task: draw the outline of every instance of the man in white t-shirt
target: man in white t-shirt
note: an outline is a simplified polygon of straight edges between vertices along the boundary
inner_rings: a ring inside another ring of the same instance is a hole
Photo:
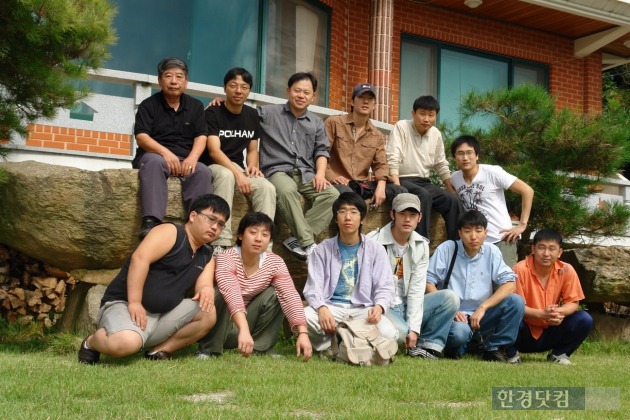
[[[506,264],[511,267],[517,262],[516,242],[527,226],[533,201],[534,191],[528,184],[495,165],[479,164],[480,145],[477,139],[472,136],[465,135],[457,138],[451,145],[451,153],[459,170],[451,175],[451,183],[466,210],[480,210],[488,220],[488,233],[485,241],[494,244],[499,247]],[[514,226],[507,208],[504,192],[507,188],[521,196],[521,212],[518,225]]]

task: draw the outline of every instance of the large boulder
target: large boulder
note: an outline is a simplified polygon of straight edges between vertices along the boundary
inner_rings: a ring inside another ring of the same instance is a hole
[[[562,255],[562,260],[570,263],[577,271],[587,302],[615,302],[621,304],[630,303],[630,248],[612,246],[610,247],[595,247],[579,249],[565,250]]]

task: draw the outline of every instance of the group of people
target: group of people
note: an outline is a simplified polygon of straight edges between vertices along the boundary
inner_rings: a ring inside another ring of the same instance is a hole
[[[307,109],[316,96],[317,80],[311,73],[295,73],[287,83],[287,103],[251,108],[244,104],[254,83],[251,73],[239,67],[229,70],[224,79],[225,101],[215,101],[204,110],[201,102],[184,93],[188,82],[187,64],[172,56],[158,63],[159,92],[139,104],[134,131],[138,146],[132,167],[139,169],[142,215],[140,243],[102,297],[96,332],[81,342],[79,362],[97,364],[101,353],[120,358],[145,349],[144,357],[153,360],[168,359],[177,350],[198,342],[198,359],[220,356],[224,349],[237,349],[243,356],[272,354],[285,316],[296,339],[296,354],[307,361],[315,351],[327,355],[337,324],[346,317],[365,318],[385,337],[397,340],[410,356],[459,359],[465,352],[483,352],[484,360],[520,364],[519,352],[551,351],[547,360],[571,365],[569,358],[590,332],[592,318],[578,307],[584,296],[574,269],[558,259],[562,251],[562,236],[547,229],[535,233],[530,257],[516,264],[516,241],[527,225],[534,193],[528,185],[497,166],[479,164],[480,144],[473,136],[460,136],[450,147],[459,170],[451,175],[440,131],[435,126],[439,104],[432,96],[422,96],[413,103],[412,119],[397,122],[388,141],[369,119],[376,104],[376,90],[367,82],[353,88],[350,113],[323,120]],[[284,261],[271,251],[276,208],[293,235],[282,242],[296,257],[309,263],[304,306]],[[167,178],[179,177],[188,218],[183,226],[163,222],[167,201]],[[366,235],[361,230],[368,211],[367,199],[374,208],[390,202],[390,223]],[[448,239],[429,257],[429,220],[432,209],[443,215]],[[241,217],[233,247],[230,212],[235,188],[251,201],[253,211]],[[505,205],[504,189],[509,189],[522,196],[520,220],[514,225]],[[338,234],[316,245],[316,237],[332,223]],[[437,173],[445,188],[432,184],[430,172]],[[304,213],[300,195],[313,204]]]

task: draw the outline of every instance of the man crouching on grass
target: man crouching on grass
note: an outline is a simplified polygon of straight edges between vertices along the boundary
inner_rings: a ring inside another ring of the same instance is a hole
[[[162,224],[152,229],[125,263],[119,273],[106,289],[99,312],[97,331],[82,342],[78,357],[81,363],[94,364],[99,361],[100,353],[115,357],[127,357],[146,347],[144,357],[151,360],[169,359],[172,353],[200,339],[215,325],[216,317],[213,282],[215,265],[211,247],[203,246],[218,237],[230,215],[230,210],[226,201],[213,194],[199,196],[192,204],[186,225]],[[185,299],[186,292],[194,286],[194,295],[192,299]]]

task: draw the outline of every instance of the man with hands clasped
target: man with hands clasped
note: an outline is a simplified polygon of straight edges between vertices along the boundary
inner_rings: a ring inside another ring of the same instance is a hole
[[[579,302],[584,296],[577,273],[572,266],[559,260],[562,253],[562,237],[558,232],[548,229],[542,229],[535,234],[531,248],[531,255],[513,267],[518,276],[516,291],[525,301],[525,311],[524,318],[520,325],[518,337],[515,346],[519,351],[525,353],[551,350],[547,357],[547,361],[567,365],[575,364],[568,359],[588,336],[592,327],[592,318],[588,313],[579,309]]]
[[[211,248],[204,245],[215,239],[229,217],[230,210],[224,199],[211,194],[198,197],[192,204],[187,223],[183,226],[166,223],[152,229],[125,263],[120,271],[107,288],[101,301],[97,324],[97,331],[83,340],[78,355],[79,361],[88,364],[98,363],[101,353],[115,357],[127,357],[146,347],[145,358],[152,360],[169,359],[172,353],[200,339],[214,326],[216,319],[214,304],[215,295],[213,285],[215,265]],[[194,286],[194,298],[186,299],[186,293]]]

